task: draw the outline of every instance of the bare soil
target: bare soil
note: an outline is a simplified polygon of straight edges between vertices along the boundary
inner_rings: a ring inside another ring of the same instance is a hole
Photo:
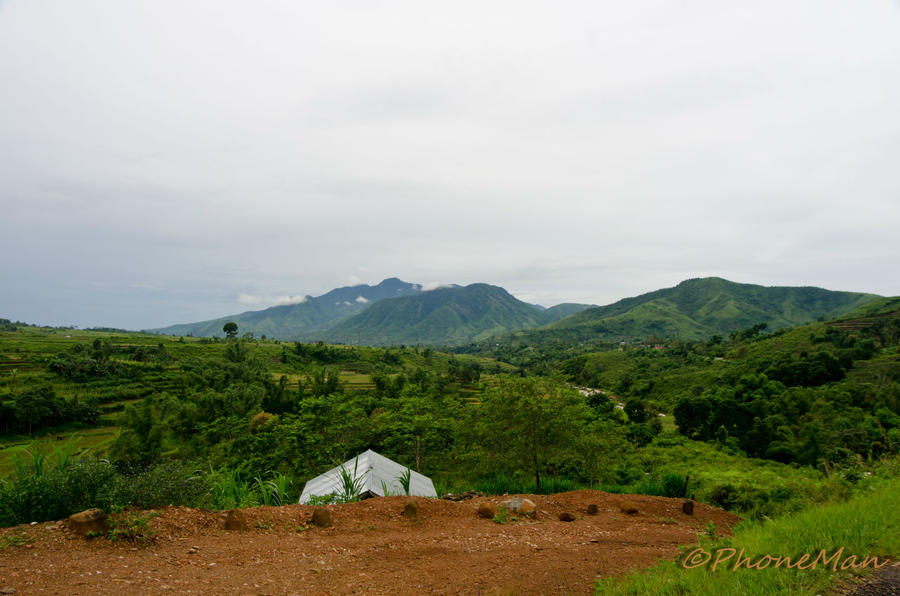
[[[500,524],[476,516],[479,503],[499,503],[504,497],[482,497],[459,503],[418,497],[418,522],[402,516],[407,497],[376,498],[353,504],[330,506],[334,526],[324,529],[309,525],[312,506],[261,507],[243,510],[249,528],[245,531],[225,531],[223,513],[168,506],[148,523],[155,536],[146,544],[76,536],[62,523],[46,523],[0,530],[0,544],[13,543],[0,550],[0,593],[31,594],[242,594],[253,595],[312,594],[589,594],[597,577],[617,576],[678,555],[680,545],[693,543],[711,520],[725,534],[740,518],[727,512],[697,503],[692,517],[681,513],[681,500],[633,495],[623,496],[585,490],[551,495],[521,495],[538,503],[539,517]],[[637,515],[621,514],[618,504],[626,499],[638,505]],[[570,512],[577,518],[572,522],[558,521],[561,512]],[[600,512],[593,516],[586,514],[588,505],[596,504]]]

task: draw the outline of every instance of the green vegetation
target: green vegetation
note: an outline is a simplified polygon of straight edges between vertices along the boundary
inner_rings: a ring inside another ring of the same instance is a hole
[[[110,522],[111,528],[105,535],[111,542],[126,541],[138,544],[145,544],[154,540],[155,536],[155,532],[148,526],[149,521],[160,514],[156,512],[152,512],[142,515],[138,513],[133,512],[126,514],[112,517]]]
[[[896,544],[871,538],[875,522],[897,533],[875,508],[896,508],[896,457],[900,450],[900,316],[896,300],[873,301],[837,319],[781,330],[761,321],[698,341],[648,336],[623,343],[549,341],[532,344],[470,345],[451,353],[416,345],[383,348],[255,339],[236,333],[232,339],[184,338],[122,332],[43,329],[16,324],[0,333],[0,526],[55,519],[95,505],[110,511],[180,505],[218,509],[296,502],[304,482],[370,448],[432,478],[440,492],[543,493],[592,487],[614,492],[681,497],[685,488],[698,499],[739,513],[749,521],[729,543],[759,554],[781,542],[786,555],[839,545],[860,554],[896,554]],[[669,563],[644,576],[602,585],[601,592],[694,593],[702,581],[738,593],[800,593],[817,589],[829,578],[821,574],[686,570]],[[822,538],[813,534],[817,511],[827,511],[835,523]],[[315,501],[352,500],[358,496],[349,473],[344,493]],[[138,521],[124,521],[121,538],[146,536]],[[86,407],[98,410],[94,417],[83,416]]]
[[[815,321],[820,317],[830,318],[850,311],[876,298],[875,295],[833,291],[809,287],[769,287],[731,282],[720,278],[690,279],[673,288],[662,289],[639,296],[622,300],[610,305],[586,310],[552,325],[558,329],[584,326],[607,327],[605,333],[611,336],[632,338],[653,336],[697,340],[704,340],[715,334],[726,334],[764,321],[771,329],[786,328]]]
[[[810,508],[798,514],[772,521],[741,524],[728,540],[714,540],[708,535],[695,546],[685,548],[682,557],[673,562],[664,562],[654,568],[633,573],[622,579],[610,579],[598,583],[596,594],[635,594],[681,595],[705,593],[721,595],[805,595],[820,594],[839,577],[862,572],[863,568],[853,569],[852,565],[861,565],[867,557],[878,557],[882,563],[887,558],[896,559],[900,554],[900,516],[895,515],[900,508],[900,479],[894,469],[893,474],[873,479],[861,484],[853,498],[845,502]],[[789,557],[794,568],[789,568],[786,561],[779,566],[770,557]],[[824,548],[825,555],[813,569],[812,565]],[[810,557],[803,563],[802,555],[809,553]],[[710,553],[711,559],[703,564],[706,558],[705,553]],[[735,570],[738,560],[746,562]],[[747,560],[756,567],[747,569]]]
[[[759,325],[772,332],[843,315],[865,304],[880,304],[880,299],[876,295],[844,292],[835,292],[813,287],[766,287],[732,282],[719,278],[688,279],[677,286],[621,300],[611,305],[589,308],[543,327],[504,334],[466,347],[465,351],[494,357],[519,364],[545,362],[547,358],[559,360],[593,350],[607,350],[617,347],[619,343],[652,345],[676,339],[683,341],[705,341],[715,337],[726,338]]]
[[[343,343],[375,345],[427,344],[458,345],[487,338],[506,331],[539,326],[543,321],[543,312],[533,305],[517,300],[502,288],[485,284],[474,284],[464,287],[442,288],[412,296],[380,301],[359,314],[323,332],[324,339]]]

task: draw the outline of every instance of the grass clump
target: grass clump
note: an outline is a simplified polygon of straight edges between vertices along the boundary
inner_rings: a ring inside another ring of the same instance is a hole
[[[149,526],[149,521],[154,518],[160,515],[156,512],[149,512],[143,515],[136,513],[127,514],[121,517],[111,519],[111,528],[106,534],[107,539],[113,542],[126,541],[138,544],[145,544],[151,542],[155,539],[155,533]]]

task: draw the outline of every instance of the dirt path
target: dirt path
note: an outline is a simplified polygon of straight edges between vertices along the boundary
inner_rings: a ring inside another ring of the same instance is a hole
[[[222,513],[172,507],[159,510],[160,516],[149,522],[156,535],[154,543],[143,546],[97,538],[90,541],[77,537],[56,522],[1,530],[0,536],[22,536],[20,545],[0,549],[0,593],[31,594],[422,594],[589,594],[596,577],[615,575],[654,564],[658,558],[676,557],[679,545],[693,542],[711,520],[724,530],[739,521],[735,515],[697,503],[694,518],[682,514],[680,500],[640,496],[621,497],[591,490],[544,496],[527,496],[539,504],[539,519],[500,524],[476,517],[478,503],[501,501],[501,497],[481,498],[459,503],[419,498],[419,522],[413,522],[401,516],[407,497],[390,497],[331,507],[335,526],[327,529],[308,527],[311,506],[263,507],[244,510],[249,528],[246,532],[224,531]],[[622,515],[617,505],[627,498],[638,505],[638,515]],[[565,510],[577,515],[576,522],[560,522],[557,515]],[[599,515],[586,515],[587,505],[598,504]]]

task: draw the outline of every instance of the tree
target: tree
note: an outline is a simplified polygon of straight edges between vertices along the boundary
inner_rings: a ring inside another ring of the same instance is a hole
[[[231,321],[226,323],[223,327],[223,331],[228,338],[236,338],[238,331],[238,326],[235,322]]]
[[[475,437],[488,458],[513,471],[527,471],[534,475],[537,493],[541,493],[541,473],[569,456],[591,412],[580,394],[560,380],[531,377],[501,379],[498,385],[485,391],[474,422]]]

